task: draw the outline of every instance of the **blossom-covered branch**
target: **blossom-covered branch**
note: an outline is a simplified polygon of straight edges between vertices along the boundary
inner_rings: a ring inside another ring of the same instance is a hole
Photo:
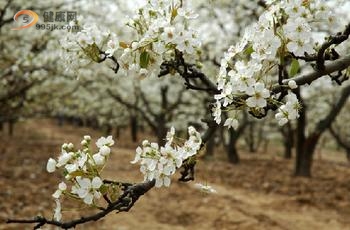
[[[121,212],[125,212],[129,211],[140,197],[154,187],[170,186],[171,178],[179,168],[184,167],[181,178],[186,177],[186,173],[195,163],[195,156],[202,146],[202,140],[200,135],[193,127],[189,127],[188,131],[189,139],[184,141],[175,137],[175,130],[173,127],[167,134],[165,146],[160,147],[155,143],[151,143],[147,141],[143,141],[142,146],[137,148],[135,158],[131,163],[140,163],[140,170],[144,175],[144,183],[123,183],[106,180],[101,180],[101,172],[111,152],[110,148],[114,143],[111,136],[99,138],[95,145],[100,149],[94,154],[90,147],[91,140],[90,136],[85,136],[81,143],[83,149],[76,149],[72,143],[63,144],[61,154],[57,159],[49,158],[47,165],[47,170],[50,174],[58,169],[63,168],[63,175],[66,181],[59,183],[58,188],[52,195],[56,203],[56,207],[54,211],[53,219],[48,219],[44,217],[36,217],[32,219],[9,219],[6,223],[36,223],[35,230],[46,224],[53,225],[66,229],[74,227],[77,225],[92,221],[97,221],[113,211]],[[92,215],[84,217],[71,221],[63,222],[61,212],[62,208],[60,199],[65,196],[71,198],[88,206],[99,209],[100,211]],[[106,207],[100,206],[102,197],[106,204]],[[70,190],[68,185],[71,184]]]

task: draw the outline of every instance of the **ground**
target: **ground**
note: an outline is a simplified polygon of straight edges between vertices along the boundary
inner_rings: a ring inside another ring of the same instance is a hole
[[[265,229],[307,230],[312,229],[325,230],[350,229],[350,168],[342,154],[322,151],[322,155],[316,155],[313,170],[313,178],[307,179],[292,177],[293,161],[284,160],[278,155],[279,149],[269,148],[268,153],[248,154],[241,150],[242,160],[241,165],[235,166],[226,162],[225,155],[218,151],[213,159],[209,161],[200,160],[196,169],[196,182],[208,183],[217,190],[216,194],[206,194],[194,188],[194,183],[180,183],[174,178],[170,188],[154,189],[144,195],[128,213],[111,214],[106,218],[97,222],[80,226],[76,229],[109,229],[122,230],[143,229],[162,230],[199,229],[203,230],[220,229],[240,229],[244,230]],[[7,225],[3,222],[8,218],[23,218],[41,215],[51,217],[54,203],[51,197],[60,178],[45,171],[47,158],[58,155],[61,143],[70,142],[78,144],[83,135],[90,134],[94,139],[103,134],[88,128],[75,127],[71,125],[56,126],[55,121],[38,119],[19,123],[16,127],[14,137],[9,137],[4,131],[0,132],[0,152],[1,156],[0,167],[0,229],[30,229],[34,226],[16,225]],[[128,163],[133,159],[135,146],[125,134],[117,140],[109,163],[105,171],[105,178],[126,181],[141,181],[142,177],[137,166]],[[80,216],[77,210],[64,213],[64,220]]]

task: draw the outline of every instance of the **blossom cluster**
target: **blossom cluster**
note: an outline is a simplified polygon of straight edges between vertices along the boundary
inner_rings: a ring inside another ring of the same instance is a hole
[[[102,52],[100,48],[107,43],[107,48],[105,56],[111,55],[119,47],[119,43],[117,39],[115,34],[109,31],[94,24],[87,24],[83,25],[79,25],[83,28],[79,32],[71,31],[64,37],[60,41],[63,51],[62,49],[61,55],[66,67],[67,71],[71,70],[75,72],[81,67],[86,65],[92,62],[101,62],[105,57],[100,53]],[[81,23],[82,18],[78,18],[74,23]]]
[[[278,93],[277,95],[270,91],[271,87],[276,81],[272,76],[277,76],[277,69],[279,65],[285,65],[285,58],[302,56],[315,53],[315,47],[311,46],[314,43],[312,33],[320,22],[330,25],[334,24],[336,20],[333,13],[323,1],[313,0],[298,0],[294,1],[270,1],[267,10],[259,18],[258,22],[253,25],[246,30],[241,40],[235,46],[231,46],[221,61],[221,67],[217,79],[217,83],[220,94],[215,95],[216,103],[213,111],[213,115],[217,123],[221,123],[221,114],[223,109],[229,113],[229,118],[225,122],[226,126],[237,128],[238,126],[237,116],[238,111],[245,109],[254,114],[262,112],[264,108],[270,103],[276,105],[280,108],[279,112],[276,116],[280,125],[297,118],[299,105],[295,95],[291,91],[285,99],[285,103],[278,101]],[[284,87],[291,89],[297,88],[295,81],[290,81]],[[299,66],[298,61],[294,58],[295,66]],[[293,72],[298,72],[294,68]]]
[[[116,34],[100,28],[94,25],[83,26],[82,31],[69,33],[61,42],[64,49],[65,49],[64,56],[71,68],[78,68],[80,60],[100,62],[107,57],[111,57],[116,54],[119,55],[117,59],[120,65],[120,72],[125,75],[158,76],[162,62],[175,56],[175,50],[182,52],[185,55],[194,55],[196,50],[201,44],[196,32],[189,27],[187,21],[195,18],[198,16],[191,11],[186,9],[182,1],[156,0],[149,0],[146,5],[139,9],[136,15],[127,22],[127,26],[131,28],[135,35],[133,41],[121,41]],[[106,51],[102,50],[106,47]]]
[[[50,174],[58,169],[62,169],[64,178],[67,181],[59,183],[57,190],[52,195],[56,202],[56,208],[54,213],[54,217],[58,222],[61,218],[61,208],[60,199],[62,195],[66,195],[77,200],[79,200],[88,205],[94,205],[95,199],[99,199],[102,195],[103,182],[100,176],[100,174],[107,159],[111,152],[110,148],[114,143],[112,136],[104,137],[99,138],[96,143],[98,150],[95,154],[90,148],[91,136],[84,136],[84,139],[81,141],[82,149],[76,149],[72,143],[66,144],[68,143],[62,144],[61,153],[57,159],[50,158],[47,163],[47,170]],[[71,184],[70,192],[67,183]]]
[[[125,73],[138,73],[144,76],[153,75],[157,76],[160,71],[160,66],[163,61],[169,59],[174,55],[174,51],[177,50],[185,54],[191,55],[195,53],[196,48],[200,47],[200,41],[195,31],[188,27],[187,20],[193,19],[198,16],[191,11],[185,9],[184,5],[180,1],[156,0],[149,0],[146,5],[138,10],[138,14],[128,21],[127,25],[135,30],[139,38],[128,44],[124,44],[124,49],[122,54],[118,60],[121,62],[121,70]]]
[[[181,145],[176,145],[174,140],[175,130],[172,126],[171,130],[167,134],[165,146],[159,147],[158,143],[151,143],[147,140],[143,141],[142,146],[137,148],[135,158],[131,163],[136,164],[134,163],[140,162],[140,170],[144,175],[144,180],[147,181],[155,180],[155,186],[158,187],[166,186],[166,187],[170,186],[171,181],[171,177],[176,171],[176,169],[180,168],[184,163],[184,161],[188,159],[197,154],[201,146],[202,141],[200,135],[191,125],[188,129],[189,138]]]

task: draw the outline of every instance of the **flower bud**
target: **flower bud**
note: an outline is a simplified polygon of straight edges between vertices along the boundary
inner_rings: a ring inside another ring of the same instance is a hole
[[[294,89],[298,88],[298,87],[295,81],[294,80],[290,80],[289,82],[288,80],[288,85],[290,89]]]
[[[54,159],[50,158],[47,163],[47,167],[46,168],[49,173],[51,173],[55,171],[56,167],[56,161]]]

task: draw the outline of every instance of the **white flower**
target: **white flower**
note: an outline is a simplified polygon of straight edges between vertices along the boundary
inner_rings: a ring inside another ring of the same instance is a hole
[[[81,143],[82,146],[85,146],[89,143],[85,140],[82,140]]]
[[[298,88],[298,86],[294,80],[289,80],[288,83],[289,88],[294,89]]]
[[[169,144],[170,144],[174,141],[173,140],[175,133],[175,128],[173,127],[172,126],[169,132],[167,132],[166,139]]]
[[[70,153],[63,152],[62,155],[59,156],[57,165],[55,166],[59,167],[64,166],[66,164],[67,164],[68,161],[71,160],[71,159],[74,154],[73,152],[68,152]]]
[[[158,188],[163,186],[163,185],[167,187],[169,187],[171,183],[171,180],[169,176],[163,175],[159,177],[156,180],[155,187],[157,187]]]
[[[110,154],[111,150],[108,146],[104,145],[100,148],[99,153],[103,156],[108,156]]]
[[[202,142],[200,134],[196,131],[194,127],[191,126],[188,128],[189,138],[182,146],[173,147],[172,143],[175,133],[175,129],[173,128],[168,132],[167,139],[167,143],[159,149],[158,143],[151,143],[146,140],[142,142],[142,147],[137,147],[136,152],[135,159],[131,163],[135,163],[140,162],[140,170],[144,176],[144,181],[156,179],[156,187],[166,186],[170,186],[171,181],[170,176],[175,174],[177,168],[181,167],[184,160],[196,154],[200,148]]]
[[[68,174],[72,173],[73,172],[77,171],[78,167],[75,163],[71,163],[73,164],[66,164],[65,167],[66,171],[67,169]]]
[[[101,186],[103,184],[102,180],[98,177],[95,177],[91,180],[88,178],[75,177],[78,184],[78,186],[74,185],[74,190],[72,187],[72,192],[76,193],[84,202],[85,203],[89,205],[92,204],[94,196],[96,198],[100,198],[101,194],[98,190]]]
[[[224,124],[224,126],[228,126],[228,128],[232,128],[231,127],[235,129],[236,131],[239,125],[238,120],[234,118],[229,118],[227,119],[226,120]]]
[[[195,185],[195,189],[196,188],[206,193],[217,193],[217,191],[209,185],[204,185],[200,183],[196,183]]]
[[[119,46],[119,42],[115,34],[112,34],[112,38],[107,42],[107,50],[104,52],[106,53],[108,57],[113,56],[113,55],[116,50],[118,50]]]
[[[275,117],[277,120],[279,125],[282,126],[288,122],[288,120],[294,120],[298,118],[299,116],[298,112],[300,108],[300,106],[297,97],[294,93],[289,92],[287,96],[286,97],[286,104],[282,105],[278,110],[278,112],[275,116]]]
[[[96,165],[104,165],[105,163],[105,157],[103,156],[99,153],[93,155],[93,159]]]
[[[65,191],[67,189],[67,185],[63,182],[61,182],[58,186],[58,188],[52,196],[57,199],[59,199],[63,191]]]
[[[176,34],[175,27],[171,26],[169,26],[164,28],[164,32],[160,35],[160,37],[165,43],[166,44],[173,42],[175,38]]]
[[[258,107],[262,108],[266,106],[267,105],[266,98],[268,98],[270,96],[270,92],[266,89],[264,84],[262,83],[258,83],[254,85],[254,89],[251,90],[246,93],[251,96],[246,101],[247,105],[250,107]]]
[[[91,136],[87,135],[86,134],[83,138],[84,140],[89,141],[91,140]]]
[[[71,150],[75,147],[74,146],[72,143],[69,143],[67,146],[68,149]]]
[[[222,123],[221,122],[221,105],[220,101],[216,101],[216,103],[213,109],[213,111],[214,121],[218,124]]]
[[[112,136],[108,136],[107,138],[103,137],[99,138],[96,143],[96,146],[100,148],[105,145],[107,146],[111,146],[115,143],[114,142],[112,138]]]
[[[288,124],[288,120],[283,112],[282,111],[278,113],[275,115],[276,120],[277,120],[279,125],[282,126],[286,124],[287,122]]]
[[[50,158],[47,163],[47,164],[46,168],[49,173],[51,173],[55,171],[56,169],[56,165],[57,163],[54,159]]]
[[[287,45],[288,50],[293,53],[297,56],[304,56],[305,52],[309,54],[314,52],[314,50],[311,44],[310,45],[310,41],[304,40],[303,38],[299,38],[294,41],[290,41]]]
[[[141,158],[141,155],[143,151],[141,147],[137,147],[136,152],[136,154],[134,160],[129,163],[133,164],[137,163]]]
[[[76,36],[78,42],[80,46],[84,48],[85,47],[94,43],[94,42],[91,36],[90,36],[86,33],[82,32],[78,32]]]
[[[310,31],[311,33],[311,28],[307,21],[303,18],[295,18],[297,19],[292,18],[294,19],[289,19],[286,25],[283,26],[284,31],[287,37],[292,40],[296,40],[301,38],[307,41],[311,38]]]
[[[198,17],[199,15],[195,13],[193,13],[195,12],[191,10],[187,11],[185,9],[181,8],[179,8],[178,11],[178,15],[179,15],[186,18],[187,19],[194,19]]]

